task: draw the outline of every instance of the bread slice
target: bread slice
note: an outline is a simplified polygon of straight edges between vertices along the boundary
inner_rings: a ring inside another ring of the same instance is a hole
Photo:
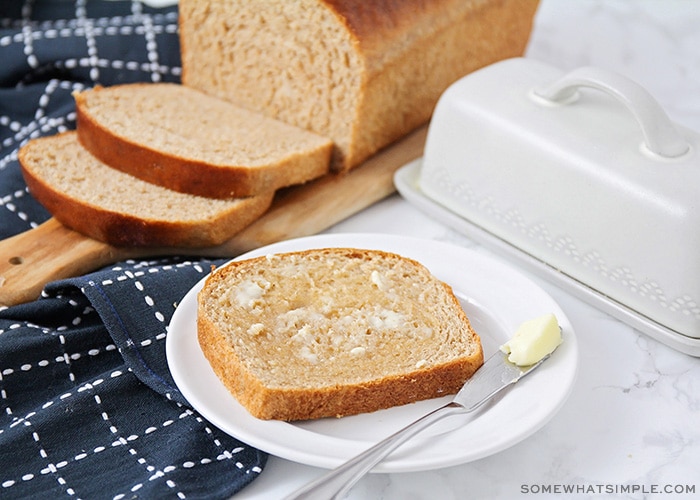
[[[311,0],[288,2],[269,0],[179,0],[183,84],[332,139],[336,145],[332,162],[332,170],[345,170],[360,164],[373,153],[428,121],[439,96],[449,85],[470,72],[499,60],[523,55],[539,0]]]
[[[348,248],[330,248],[272,255],[234,262],[212,273],[198,296],[198,338],[202,350],[217,375],[236,398],[254,416],[263,419],[298,420],[363,413],[457,392],[484,361],[480,340],[449,286],[433,277],[427,269],[417,262],[395,254],[380,251]]]
[[[147,181],[181,192],[216,198],[244,197],[273,191],[279,188],[308,181],[328,173],[332,143],[329,139],[233,105],[184,86],[170,83],[136,83],[97,88],[75,94],[79,138],[84,147],[104,163]]]
[[[184,194],[151,184],[107,166],[86,151],[78,141],[76,132],[67,132],[57,135],[31,140],[19,150],[19,159],[24,177],[31,193],[54,217],[68,227],[96,239],[118,246],[161,246],[194,247],[216,245],[230,238],[266,211],[275,194],[269,193],[247,198],[219,200]]]

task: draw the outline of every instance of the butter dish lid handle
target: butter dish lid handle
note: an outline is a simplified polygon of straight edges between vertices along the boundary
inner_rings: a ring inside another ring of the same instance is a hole
[[[575,69],[549,85],[534,90],[534,96],[551,104],[564,105],[575,101],[578,95],[577,90],[581,87],[593,88],[604,92],[616,98],[621,102],[631,111],[641,128],[646,148],[651,154],[664,158],[677,158],[686,154],[690,149],[688,142],[684,140],[659,103],[641,86],[635,82],[615,72],[595,67],[586,66]]]

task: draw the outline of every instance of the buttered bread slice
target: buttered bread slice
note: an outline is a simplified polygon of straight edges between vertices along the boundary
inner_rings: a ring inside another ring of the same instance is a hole
[[[263,419],[297,420],[357,414],[455,393],[483,362],[482,344],[450,287],[436,278],[420,262],[382,251],[345,248],[329,248],[271,255],[234,262],[213,272],[198,295],[198,337],[201,348],[216,374],[238,401],[254,416]]]

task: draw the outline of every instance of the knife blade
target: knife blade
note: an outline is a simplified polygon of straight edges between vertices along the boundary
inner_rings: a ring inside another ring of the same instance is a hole
[[[508,361],[508,354],[499,350],[488,359],[463,386],[453,399],[452,403],[460,405],[465,409],[461,413],[474,411],[498,394],[531,372],[548,359],[551,353],[545,356],[536,363],[528,366],[519,366]]]

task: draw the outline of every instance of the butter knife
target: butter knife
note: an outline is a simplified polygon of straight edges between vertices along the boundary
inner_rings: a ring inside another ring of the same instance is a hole
[[[508,361],[508,355],[499,350],[484,363],[464,385],[451,402],[427,414],[348,461],[324,475],[302,487],[286,498],[286,500],[326,500],[343,498],[357,481],[367,473],[379,462],[402,444],[419,432],[436,422],[450,415],[470,413],[478,409],[495,396],[531,372],[545,361],[551,354],[547,355],[533,365],[519,366]]]

